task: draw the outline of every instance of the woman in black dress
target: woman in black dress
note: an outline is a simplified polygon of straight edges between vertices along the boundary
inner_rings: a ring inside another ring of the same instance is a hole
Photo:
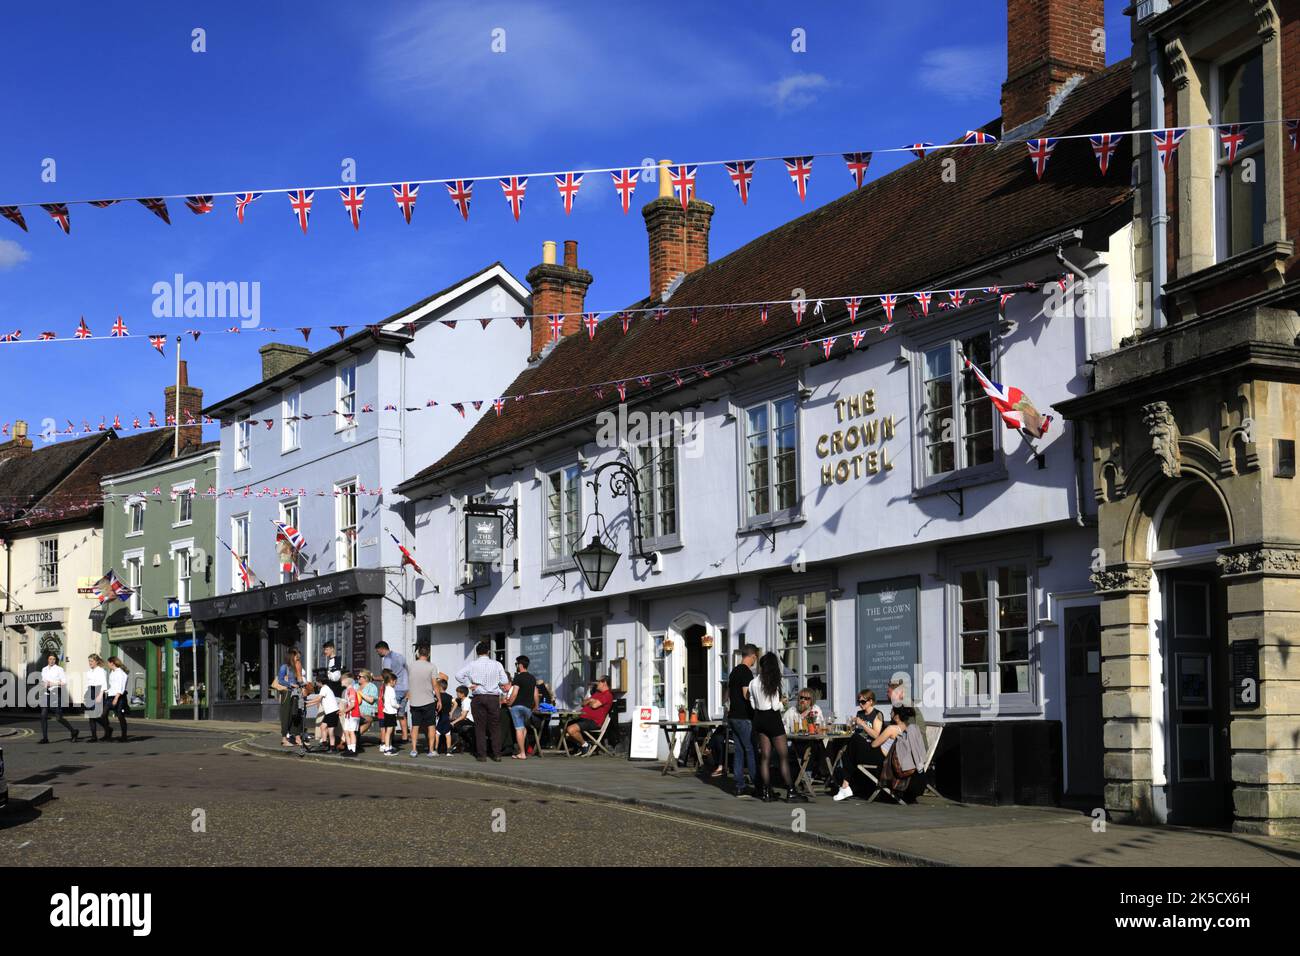
[[[758,766],[761,783],[761,799],[768,803],[774,799],[770,785],[772,751],[775,750],[786,789],[788,802],[806,801],[808,797],[795,791],[792,782],[788,749],[783,718],[783,707],[781,697],[782,672],[779,659],[775,653],[767,652],[758,661],[758,674],[749,685],[749,699],[754,709],[753,728],[760,746]]]
[[[846,743],[844,756],[837,766],[835,776],[840,786],[834,796],[836,802],[851,798],[856,792],[862,795],[869,795],[875,787],[857,768],[865,765],[878,779],[882,757],[881,751],[872,747],[871,743],[882,732],[884,725],[883,715],[875,706],[874,692],[869,689],[859,691],[857,702],[859,708],[851,723],[853,735]]]

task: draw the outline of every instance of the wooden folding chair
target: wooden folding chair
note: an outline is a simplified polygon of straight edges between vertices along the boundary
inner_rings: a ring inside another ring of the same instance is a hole
[[[603,741],[612,719],[612,714],[608,714],[595,734],[589,731],[582,730],[582,735],[588,745],[588,749],[585,754],[580,751],[572,751],[569,746],[569,739],[566,732],[563,737],[565,754],[569,756],[593,756],[600,750],[610,757],[615,755]]]
[[[926,782],[922,795],[932,793],[936,796],[942,796],[931,784],[928,775],[944,729],[943,723],[926,724],[925,733],[927,748],[925,765],[916,772],[922,775]],[[905,803],[892,789],[882,786],[876,776],[864,765],[858,765],[857,769],[875,785],[875,790],[867,802],[871,802],[883,794],[899,804]]]

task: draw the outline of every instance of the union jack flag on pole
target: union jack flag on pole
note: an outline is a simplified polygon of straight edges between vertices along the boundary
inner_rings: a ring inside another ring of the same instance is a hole
[[[1053,416],[1042,416],[1020,389],[1006,386],[991,380],[974,364],[967,357],[963,356],[964,367],[973,374],[1001,416],[1007,428],[1019,430],[1031,438],[1041,438],[1047,431]]]
[[[418,574],[427,576],[410,552],[401,542],[394,533],[388,532],[396,544],[402,556],[401,568],[405,568],[409,564]]]
[[[133,590],[129,587],[118,577],[112,568],[107,573],[93,585],[93,591],[100,606],[113,600],[128,601],[133,594]]]

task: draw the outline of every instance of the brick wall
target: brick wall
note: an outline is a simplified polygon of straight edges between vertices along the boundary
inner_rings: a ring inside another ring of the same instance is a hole
[[[711,219],[714,212],[713,205],[704,201],[692,199],[684,211],[676,198],[660,197],[646,204],[642,211],[647,227],[649,250],[650,295],[657,300],[677,275],[693,272],[709,262],[709,236]]]
[[[1010,130],[1043,114],[1050,98],[1072,75],[1092,73],[1105,67],[1105,51],[1095,49],[1094,30],[1104,27],[1104,0],[1008,0],[1007,78],[1002,91],[1003,130]]]

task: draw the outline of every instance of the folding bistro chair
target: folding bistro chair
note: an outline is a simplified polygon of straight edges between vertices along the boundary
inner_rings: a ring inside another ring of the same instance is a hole
[[[598,751],[602,751],[609,756],[615,755],[603,741],[606,733],[611,723],[612,713],[607,715],[595,734],[585,730],[582,731],[582,735],[590,747],[585,754],[570,749],[567,732],[563,735],[564,751],[567,756],[594,756]]]
[[[933,786],[930,781],[930,769],[944,729],[944,724],[935,723],[926,725],[925,734],[927,745],[927,753],[924,767],[918,769],[917,773],[921,775],[926,784],[921,795],[932,793],[936,796],[942,796]],[[883,794],[899,804],[905,803],[892,789],[881,786],[877,777],[864,765],[858,765],[857,769],[875,785],[875,790],[867,802],[871,802]]]

